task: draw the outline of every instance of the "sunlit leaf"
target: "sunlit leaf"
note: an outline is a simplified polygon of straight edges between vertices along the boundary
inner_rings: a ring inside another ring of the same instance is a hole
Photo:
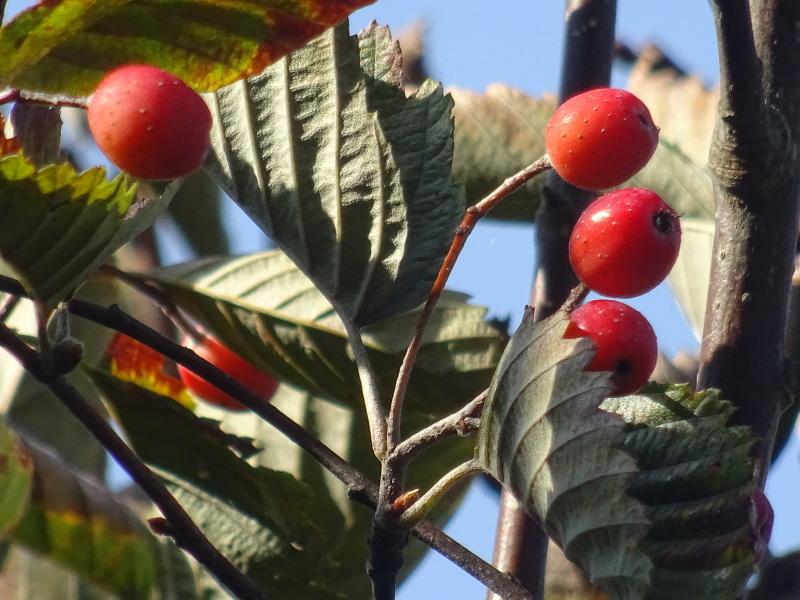
[[[714,231],[714,222],[710,219],[696,219],[681,217],[682,238],[680,251],[677,261],[667,279],[670,288],[681,311],[691,328],[697,340],[701,340],[711,266]]]
[[[698,598],[724,600],[737,597],[754,568],[755,546],[759,541],[752,525],[754,481],[754,463],[749,454],[755,438],[747,427],[726,425],[734,408],[720,397],[717,390],[706,390],[693,394],[688,385],[647,386],[640,395],[605,400],[601,408],[622,416],[628,425],[621,447],[635,457],[641,472],[632,482],[628,492],[644,504],[651,527],[641,544],[642,549],[653,563],[652,588],[647,598],[660,599]]]
[[[175,302],[233,350],[264,370],[313,394],[361,407],[356,369],[349,352],[343,326],[324,297],[288,258],[278,250],[249,256],[226,258],[213,258],[166,268],[150,276],[160,283]],[[500,351],[501,335],[484,321],[486,308],[467,304],[465,296],[450,292],[445,294],[425,335],[411,382],[408,399],[409,415],[447,414],[487,388]],[[412,311],[363,329],[363,337],[384,398],[388,398],[398,369],[418,316],[418,311]]]
[[[11,268],[33,299],[51,308],[85,281],[89,274],[116,250],[152,224],[168,203],[180,183],[175,182],[159,197],[134,201],[136,190],[123,175],[107,182],[104,169],[94,168],[78,175],[69,164],[51,165],[38,170],[20,154],[0,158],[0,256]]]
[[[621,187],[635,186],[650,189],[661,195],[666,202],[683,217],[694,217],[708,219],[714,219],[714,205],[710,170],[694,162],[682,152],[680,148],[661,139],[654,155],[645,167]]]
[[[182,381],[168,374],[164,370],[167,360],[163,355],[139,342],[121,334],[116,334],[108,348],[108,360],[110,364],[110,373],[123,381],[129,381],[158,394],[172,398],[191,410],[195,403]]]
[[[437,85],[427,84],[407,100],[398,84],[399,70],[397,52],[383,29],[372,27],[358,41],[343,24],[256,76],[222,89],[208,99],[215,118],[208,172],[266,233],[310,277],[342,315],[362,326],[409,309],[424,301],[463,212],[463,196],[450,177],[452,145],[451,101]]]
[[[639,600],[648,587],[651,564],[638,545],[646,532],[648,522],[641,504],[624,493],[637,471],[634,460],[616,447],[622,432],[623,420],[597,408],[611,389],[610,374],[584,371],[595,352],[589,338],[563,340],[569,318],[562,311],[541,322],[533,322],[532,310],[527,310],[520,327],[512,337],[498,366],[482,416],[476,455],[487,470],[513,492],[526,509],[562,548],[566,556],[581,567],[591,581],[602,588],[615,600]]]
[[[660,130],[661,138],[676,144],[698,165],[706,166],[712,134],[718,116],[717,107],[719,96],[719,89],[709,89],[696,74],[681,73],[674,69],[663,67],[665,55],[653,44],[642,49],[628,79],[627,88],[645,102]]]
[[[156,579],[156,546],[154,537],[128,507],[117,500],[99,481],[74,471],[62,460],[43,446],[27,439],[24,443],[33,467],[33,483],[29,503],[23,516],[7,534],[10,539],[64,566],[97,585],[126,598],[148,598]]]
[[[0,31],[0,53],[4,58],[0,71],[1,85],[42,92],[81,95],[90,94],[103,74],[115,66],[132,63],[150,63],[170,71],[200,90],[211,90],[259,72],[289,52],[300,47],[372,0],[245,0],[234,2],[222,0],[202,0],[149,2],[145,0],[57,0],[38,3],[9,21]]]

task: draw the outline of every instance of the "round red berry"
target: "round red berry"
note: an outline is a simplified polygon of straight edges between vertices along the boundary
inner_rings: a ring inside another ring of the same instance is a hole
[[[586,370],[596,372],[611,371],[614,387],[611,395],[619,396],[633,393],[646,383],[655,368],[658,353],[657,340],[651,325],[643,315],[628,305],[614,300],[599,299],[586,303],[572,312],[564,337],[569,338],[589,337],[596,345],[596,352]]]
[[[100,149],[113,164],[123,171],[140,178],[155,180],[171,179],[185,176],[198,168],[204,159],[210,143],[211,113],[202,98],[180,79],[165,71],[148,65],[127,65],[110,72],[100,83],[88,103],[88,123],[92,134]]]
[[[603,295],[622,298],[634,297],[648,292],[664,280],[677,260],[681,241],[681,229],[678,215],[654,191],[638,188],[629,188],[608,193],[598,198],[586,208],[573,229],[569,243],[569,260],[578,278],[592,290]]]
[[[546,147],[554,169],[567,182],[577,187],[588,190],[603,190],[615,187],[625,182],[643,167],[654,153],[658,142],[658,131],[647,108],[641,100],[627,91],[609,88],[599,88],[576,95],[565,102],[554,112],[545,129]]]
[[[194,352],[221,370],[255,393],[265,398],[270,398],[275,392],[279,384],[275,378],[258,369],[250,363],[227,348],[214,338],[209,337],[201,344],[193,348]],[[178,365],[179,376],[188,390],[200,399],[220,407],[233,411],[246,411],[246,407],[227,394],[181,365]],[[187,338],[183,343],[191,346],[191,340]]]

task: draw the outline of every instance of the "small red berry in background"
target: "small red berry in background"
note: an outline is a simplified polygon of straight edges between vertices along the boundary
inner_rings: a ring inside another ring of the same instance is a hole
[[[586,303],[572,312],[564,337],[568,339],[572,338],[589,337],[596,345],[596,353],[586,370],[595,372],[608,371],[613,373],[614,388],[611,395],[618,396],[633,393],[645,384],[655,368],[658,353],[657,340],[652,327],[643,315],[628,305],[614,300],[599,299]]]
[[[629,188],[608,193],[598,198],[585,209],[574,228],[569,241],[569,260],[578,278],[590,289],[602,295],[621,298],[634,297],[650,291],[665,279],[677,260],[681,241],[681,229],[678,215],[654,191],[638,188]]]
[[[612,188],[622,184],[644,167],[655,151],[659,133],[646,106],[634,95],[626,91],[612,88],[599,88],[576,95],[559,106],[547,124],[545,131],[546,147],[555,171],[567,182],[582,189],[599,191]]]
[[[90,130],[100,149],[115,166],[133,176],[153,180],[163,180],[182,177],[196,170],[202,163],[209,147],[212,121],[211,113],[202,98],[180,79],[165,71],[148,65],[128,65],[113,70],[100,83],[88,103],[88,122]]]
[[[193,348],[194,352],[235,379],[255,393],[265,398],[270,398],[275,392],[279,384],[276,379],[260,370],[247,361],[231,351],[214,338],[208,337],[203,343]],[[181,365],[178,365],[179,376],[188,390],[200,399],[220,407],[233,411],[245,411],[247,408],[227,394]],[[191,347],[191,339],[186,339],[183,344]]]

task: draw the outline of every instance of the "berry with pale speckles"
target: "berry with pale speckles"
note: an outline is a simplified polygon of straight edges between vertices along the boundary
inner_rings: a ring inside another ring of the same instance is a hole
[[[648,292],[664,280],[677,260],[681,241],[681,229],[678,215],[654,191],[638,188],[627,188],[603,195],[590,204],[582,214],[572,232],[569,242],[569,260],[578,278],[592,290],[602,295],[621,298],[634,297]]]
[[[577,187],[588,190],[603,190],[615,187],[625,182],[643,167],[654,153],[658,142],[658,131],[647,108],[641,100],[627,91],[610,88],[598,88],[577,95],[564,102],[555,112],[546,126],[545,135],[547,151],[556,172],[567,182]]]
[[[182,80],[163,70],[147,65],[127,65],[111,71],[100,83],[88,103],[88,121],[91,132],[100,149],[114,165],[133,176],[154,180],[166,180],[185,176],[200,167],[208,150],[212,120],[211,114],[203,99]]]
[[[589,302],[574,310],[570,316],[570,322],[564,335],[566,339],[585,337],[590,337],[596,348],[595,355],[585,370],[596,372],[611,371],[614,387],[611,395],[618,396],[633,393],[646,383],[656,364],[658,350],[656,336],[650,324],[643,315],[631,307],[615,300],[600,299]]]

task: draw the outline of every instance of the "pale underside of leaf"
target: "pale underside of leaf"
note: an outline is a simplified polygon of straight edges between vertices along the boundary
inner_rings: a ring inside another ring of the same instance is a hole
[[[260,366],[310,393],[352,404],[358,401],[358,385],[353,361],[347,350],[344,328],[330,304],[305,275],[280,250],[247,256],[212,258],[167,268],[155,273],[154,277],[166,290],[177,304],[233,349]],[[433,317],[431,325],[423,338],[417,367],[411,384],[408,417],[436,414],[444,415],[446,410],[456,408],[485,389],[499,355],[500,335],[484,321],[485,308],[466,304],[466,296],[446,291]],[[393,385],[393,379],[416,323],[419,311],[411,311],[361,330],[364,341],[379,378],[380,389],[389,396]]]
[[[712,219],[694,219],[683,217],[681,221],[682,237],[681,246],[677,261],[667,279],[668,284],[682,313],[690,326],[697,340],[701,339],[706,306],[707,293],[711,267],[715,226]]]
[[[601,586],[615,599],[639,599],[649,586],[650,562],[637,546],[648,528],[643,506],[624,493],[637,470],[634,460],[616,447],[622,432],[623,420],[597,408],[612,388],[609,373],[589,373],[584,370],[595,350],[588,339],[563,340],[569,317],[561,312],[541,322],[533,322],[532,310],[527,310],[520,327],[511,339],[498,366],[483,413],[476,454],[487,470],[512,491],[530,513],[563,548],[566,556],[582,567],[592,581]]]

